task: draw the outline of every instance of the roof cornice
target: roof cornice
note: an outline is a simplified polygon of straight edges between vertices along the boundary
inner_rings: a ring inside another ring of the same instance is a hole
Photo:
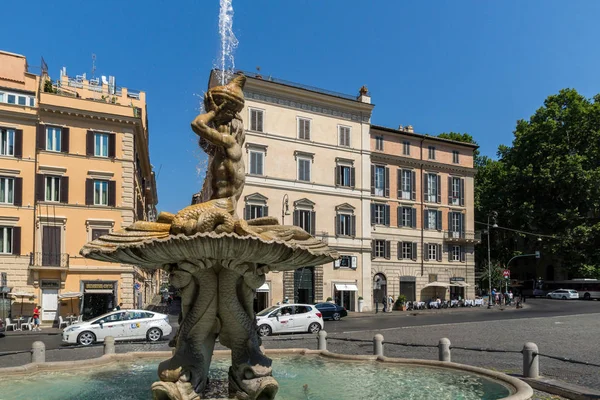
[[[381,131],[387,133],[391,133],[396,134],[402,136],[406,136],[415,137],[420,139],[433,141],[436,142],[442,142],[450,144],[459,146],[472,148],[474,150],[480,147],[475,144],[457,141],[438,137],[424,134],[420,134],[412,132],[403,131],[387,127],[372,124],[371,129],[372,133],[376,133],[372,131]]]

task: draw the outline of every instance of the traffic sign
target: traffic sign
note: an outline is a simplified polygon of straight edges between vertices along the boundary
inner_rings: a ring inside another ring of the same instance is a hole
[[[510,270],[506,269],[503,272],[503,276],[505,279],[509,279],[510,277]]]

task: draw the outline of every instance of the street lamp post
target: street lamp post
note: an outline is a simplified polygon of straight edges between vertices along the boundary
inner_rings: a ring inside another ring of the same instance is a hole
[[[284,194],[282,202],[282,215],[281,224],[284,225],[284,219],[285,215],[290,215],[289,208],[289,197],[287,193],[285,194]]]
[[[489,290],[488,295],[489,293],[488,309],[492,308],[491,307],[492,297],[492,292],[491,273],[492,275],[491,266],[491,259],[490,236],[490,217],[492,217],[493,224],[492,228],[497,228],[498,226],[496,223],[497,211],[492,211],[488,216],[487,226],[488,246],[488,270]]]

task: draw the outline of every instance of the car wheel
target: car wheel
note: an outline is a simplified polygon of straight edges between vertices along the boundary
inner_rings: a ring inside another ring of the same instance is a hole
[[[150,342],[155,342],[161,339],[163,334],[161,330],[158,328],[152,328],[148,330],[147,335],[147,340],[152,341]]]
[[[584,297],[582,297],[586,300],[590,300],[591,298],[591,297],[590,293],[585,293]]]
[[[259,325],[258,331],[259,335],[265,337],[263,336],[268,336],[272,334],[272,330],[270,326],[265,324],[264,324],[260,326]]]
[[[334,319],[332,320],[339,321],[341,318],[340,314],[336,312],[337,313],[334,313],[332,317]]]
[[[315,322],[316,323],[311,323],[308,328],[308,332],[311,333],[315,334],[319,332],[321,329],[321,328],[320,324]]]
[[[562,296],[562,300],[567,300],[567,297],[566,296]]]
[[[86,331],[79,334],[77,339],[77,343],[84,346],[88,346],[92,344],[96,341],[96,337],[95,336],[92,332]]]

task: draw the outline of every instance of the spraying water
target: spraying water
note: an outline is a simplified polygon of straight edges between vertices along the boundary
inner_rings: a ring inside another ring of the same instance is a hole
[[[233,53],[238,44],[238,41],[233,32],[233,13],[232,0],[220,0],[219,25],[219,31],[221,39],[220,61],[221,81],[222,86],[226,83],[226,78],[233,74],[235,66],[234,57]]]

